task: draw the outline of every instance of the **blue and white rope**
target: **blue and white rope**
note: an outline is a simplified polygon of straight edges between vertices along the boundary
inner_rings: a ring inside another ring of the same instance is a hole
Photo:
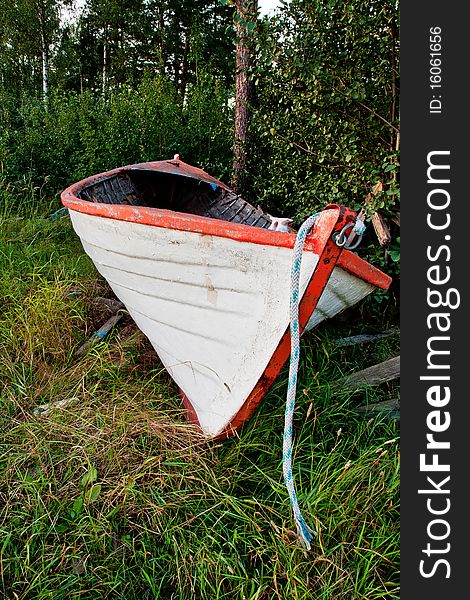
[[[296,494],[292,471],[292,455],[293,433],[292,428],[296,394],[297,376],[300,354],[299,309],[299,294],[302,253],[306,237],[315,222],[317,215],[313,215],[306,220],[299,229],[294,247],[291,278],[290,323],[291,349],[291,356],[285,414],[285,420],[283,442],[283,468],[285,484],[288,491],[300,541],[310,551],[310,542],[314,534],[313,530],[307,525],[301,513]]]
[[[297,376],[300,354],[299,305],[301,261],[305,240],[318,215],[315,214],[308,218],[299,229],[294,247],[291,278],[290,322],[291,352],[285,414],[285,421],[283,441],[283,469],[285,483],[288,491],[300,541],[307,550],[311,549],[310,542],[315,532],[307,525],[301,513],[296,494],[292,471],[292,456],[293,434],[292,428],[296,394]],[[353,228],[354,234],[359,235],[359,243],[365,228],[365,223],[358,217],[354,225],[348,223],[347,228]],[[338,245],[346,247],[347,240],[344,238]],[[341,233],[345,234],[345,227]]]

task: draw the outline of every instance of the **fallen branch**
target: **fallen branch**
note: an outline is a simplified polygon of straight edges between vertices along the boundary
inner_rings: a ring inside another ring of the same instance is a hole
[[[396,356],[378,364],[372,366],[341,379],[335,383],[335,387],[341,387],[342,390],[355,391],[362,389],[369,386],[378,385],[382,383],[396,379],[400,377],[400,357]]]
[[[357,412],[364,413],[374,413],[386,411],[393,411],[400,410],[400,398],[394,398],[381,402],[362,406],[357,408]]]
[[[119,312],[111,317],[104,323],[102,327],[92,334],[92,335],[76,352],[76,356],[81,356],[86,353],[91,346],[98,341],[100,341],[105,338],[117,323],[121,320],[124,315],[124,312]]]
[[[357,408],[357,412],[362,413],[366,416],[370,416],[380,414],[385,414],[388,418],[400,420],[400,401],[399,397],[394,399],[391,399],[381,402],[369,405],[362,406]]]
[[[77,398],[70,398],[61,400],[48,404],[38,406],[33,410],[33,414],[36,415],[46,416],[54,409],[59,409],[64,408],[73,402]]]
[[[96,297],[93,301],[94,303],[102,306],[110,311],[114,314],[119,310],[124,308],[124,304],[117,299],[100,297]]]
[[[334,342],[335,346],[339,347],[343,347],[355,345],[378,340],[387,338],[395,335],[399,335],[400,331],[398,327],[396,327],[377,334],[362,334],[338,339]]]

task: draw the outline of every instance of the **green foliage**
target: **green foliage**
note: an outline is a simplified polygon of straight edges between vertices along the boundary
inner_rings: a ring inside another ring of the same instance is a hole
[[[252,155],[253,194],[262,203],[277,211],[289,212],[299,219],[330,202],[340,202],[357,208],[377,181],[381,180],[386,186],[386,193],[380,197],[380,208],[391,208],[398,198],[396,171],[398,163],[397,136],[399,125],[398,96],[398,9],[395,0],[381,2],[360,0],[326,2],[293,0],[284,6],[277,19],[265,22],[258,46],[256,77],[258,100],[254,123],[255,140]]]
[[[101,171],[131,163],[170,158],[178,152],[184,160],[209,169],[216,175],[228,178],[231,148],[231,112],[228,108],[228,92],[217,77],[201,72],[197,83],[188,88],[186,104],[181,106],[174,86],[166,79],[146,77],[136,89],[126,85],[109,93],[106,98],[91,92],[61,94],[51,94],[47,108],[39,101],[31,100],[3,115],[3,122],[10,121],[10,126],[0,130],[0,161],[2,168],[0,179],[0,191],[7,188],[16,190],[19,203],[27,179],[33,187],[55,194],[73,182]]]
[[[381,1],[359,0],[320,2],[316,0],[292,0],[283,4],[275,18],[265,19],[258,27],[255,65],[252,75],[256,82],[257,97],[251,128],[252,133],[247,196],[272,213],[293,217],[297,226],[307,217],[330,203],[344,204],[358,211],[364,207],[364,199],[380,180],[384,185],[384,191],[376,194],[367,208],[368,216],[378,209],[386,217],[395,216],[399,205],[399,76],[398,3],[394,0]],[[373,233],[365,236],[360,255],[391,274],[397,283],[399,272],[399,257],[396,237],[400,231],[392,226],[392,249],[383,251]],[[370,301],[372,311],[379,298],[396,301],[397,287],[390,292]]]

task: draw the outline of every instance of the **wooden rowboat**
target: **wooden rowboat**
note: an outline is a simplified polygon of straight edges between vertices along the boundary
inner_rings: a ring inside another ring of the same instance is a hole
[[[62,203],[68,208],[72,222],[86,252],[152,344],[164,365],[180,389],[191,420],[198,424],[207,436],[216,438],[230,435],[249,417],[279,373],[290,353],[289,315],[290,273],[295,233],[272,230],[272,217],[247,203],[221,182],[176,158],[172,160],[135,164],[99,174],[74,184],[62,192]],[[338,246],[333,235],[355,220],[355,212],[341,206],[329,205],[320,213],[304,247],[300,282],[301,298],[299,315],[301,331],[311,328],[359,301],[376,288],[388,289],[391,279],[352,252]]]

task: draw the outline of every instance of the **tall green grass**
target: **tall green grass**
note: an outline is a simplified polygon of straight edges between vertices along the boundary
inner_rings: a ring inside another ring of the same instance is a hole
[[[362,403],[383,400],[391,389],[369,389],[362,397],[333,391],[332,384],[338,377],[389,355],[396,342],[384,342],[359,348],[337,348],[331,341],[336,336],[357,332],[364,326],[330,324],[303,339],[296,414],[294,471],[300,503],[306,517],[318,532],[308,553],[299,546],[282,477],[281,454],[286,372],[282,373],[261,406],[239,434],[225,442],[209,443],[184,418],[177,390],[148,343],[130,320],[79,359],[74,352],[104,318],[94,310],[93,297],[110,293],[81,250],[68,220],[8,217],[0,220],[0,289],[2,312],[0,327],[0,596],[9,599],[233,599],[259,600],[292,598],[310,600],[398,598],[399,475],[398,424],[383,416],[365,420],[355,409]],[[39,415],[34,408],[64,401]]]

